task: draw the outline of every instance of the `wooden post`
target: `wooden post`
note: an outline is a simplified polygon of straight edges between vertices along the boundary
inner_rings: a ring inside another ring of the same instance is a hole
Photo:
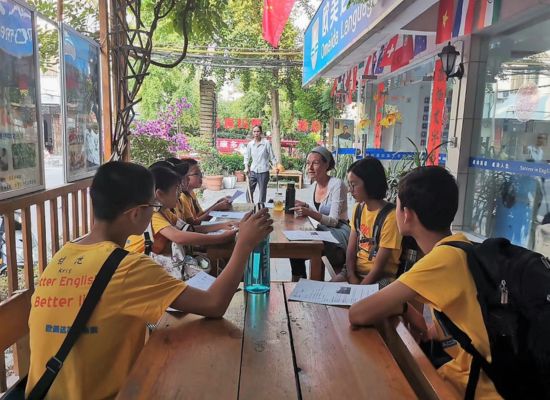
[[[104,159],[107,160],[111,157],[112,151],[112,109],[111,96],[110,51],[109,28],[109,17],[107,0],[99,0],[100,47],[101,53],[101,63],[102,107],[103,146]]]
[[[278,88],[278,68],[273,70],[274,81],[274,85],[271,89],[271,106],[272,110],[271,131],[272,138],[271,141],[272,147],[278,163],[282,163],[281,146],[280,123],[279,91]]]
[[[215,127],[216,115],[216,102],[215,83],[209,80],[201,79],[200,82],[200,135],[210,140],[215,147],[215,133],[216,125]]]

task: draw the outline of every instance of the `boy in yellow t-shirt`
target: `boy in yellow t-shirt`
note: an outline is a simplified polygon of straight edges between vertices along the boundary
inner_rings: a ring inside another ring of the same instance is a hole
[[[408,301],[418,300],[444,313],[471,338],[474,346],[489,362],[491,358],[489,342],[477,297],[476,287],[468,268],[466,254],[461,250],[444,244],[450,241],[468,241],[462,233],[452,234],[450,228],[458,206],[458,188],[452,175],[440,167],[419,167],[400,180],[399,185],[396,212],[396,220],[401,234],[411,236],[416,240],[425,256],[394,282],[379,292],[353,305],[349,314],[350,322],[355,325],[371,325],[389,316],[399,314],[407,310]],[[438,370],[444,379],[453,386],[460,397],[464,397],[472,358],[461,347],[451,360]],[[501,399],[489,377],[482,371],[475,392],[475,399]]]
[[[346,254],[346,265],[340,274],[335,277],[332,281],[345,281],[356,284],[371,284],[378,283],[384,287],[395,278],[401,253],[401,244],[402,238],[398,230],[395,218],[395,210],[393,209],[386,215],[379,235],[374,232],[376,217],[390,204],[384,200],[388,188],[384,168],[378,159],[371,157],[367,157],[352,164],[348,170],[348,181],[351,194],[357,202],[352,214],[352,220],[350,221],[351,231]],[[361,210],[360,219],[355,215]],[[361,220],[359,226],[355,226],[357,220]],[[379,243],[374,242],[378,235]]]
[[[243,231],[239,236],[232,257],[227,266],[207,292],[187,286],[185,283],[172,277],[159,265],[143,254],[129,253],[120,263],[104,292],[89,321],[85,330],[71,350],[46,397],[50,399],[108,399],[116,396],[145,342],[146,323],[156,323],[168,306],[187,312],[217,318],[224,314],[242,277],[246,261],[254,247],[271,231],[272,222],[265,211],[246,216],[241,225]],[[90,192],[94,213],[94,223],[90,233],[77,242],[69,242],[54,256],[41,276],[31,301],[29,324],[31,358],[26,393],[27,397],[45,371],[47,363],[58,351],[85,298],[96,275],[107,258],[116,247],[123,247],[129,235],[143,232],[150,221],[153,209],[158,206],[154,201],[153,175],[146,169],[133,163],[110,162],[99,167],[92,184]]]

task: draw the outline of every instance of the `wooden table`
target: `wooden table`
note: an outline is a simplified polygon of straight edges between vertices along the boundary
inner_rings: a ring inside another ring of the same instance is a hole
[[[287,214],[282,211],[277,211],[269,210],[274,221],[273,230],[270,236],[270,258],[286,258],[309,259],[311,264],[310,279],[323,281],[325,273],[324,265],[321,258],[324,245],[322,241],[289,241],[285,236],[283,230],[315,230],[308,218],[296,217],[292,214]],[[224,245],[210,246],[207,249],[207,255],[211,260],[224,259],[228,259],[231,255],[235,244],[229,243]],[[249,211],[253,206],[249,204],[235,204],[232,208],[236,211]]]
[[[286,170],[276,174],[272,172],[271,171],[270,176],[277,176],[277,174],[279,178],[283,178],[288,177],[297,178],[298,180],[296,183],[296,187],[297,189],[301,189],[303,185],[303,174],[301,171],[295,170]]]
[[[122,399],[313,399],[412,399],[416,396],[378,332],[373,328],[351,329],[347,309],[313,304],[285,301],[295,284],[272,283],[271,293],[259,295],[245,295],[242,291],[236,292],[224,319],[208,319],[192,315],[166,315],[142,351],[118,397]]]

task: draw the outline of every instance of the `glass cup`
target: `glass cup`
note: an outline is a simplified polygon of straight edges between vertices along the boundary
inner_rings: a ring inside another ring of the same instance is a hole
[[[282,194],[280,193],[276,193],[274,197],[274,202],[273,211],[279,212],[284,211],[284,199]]]

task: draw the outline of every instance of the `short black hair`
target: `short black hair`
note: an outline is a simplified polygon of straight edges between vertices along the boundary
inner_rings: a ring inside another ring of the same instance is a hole
[[[383,166],[379,160],[370,156],[368,156],[360,160],[354,162],[348,169],[348,173],[351,172],[360,178],[363,182],[364,188],[369,198],[379,200],[383,200],[386,196],[388,187],[385,170]]]
[[[188,172],[189,168],[189,165],[184,163],[180,160],[176,158],[168,158],[168,159],[155,162],[148,168],[151,169],[157,167],[164,167],[172,170],[176,172],[180,177],[180,178],[184,178]]]
[[[174,157],[170,157],[165,160],[165,161],[169,162],[175,165],[181,164],[182,162],[182,160],[178,158]]]
[[[179,185],[181,177],[172,169],[167,167],[161,166],[153,166],[150,170],[154,178],[155,185],[155,189],[165,192],[169,191],[173,186]]]
[[[192,166],[198,165],[198,161],[196,159],[190,158],[186,158],[181,160],[182,164],[184,164],[188,165],[188,167],[190,170]]]
[[[398,195],[402,208],[406,207],[415,212],[423,226],[430,231],[442,232],[449,229],[453,221],[458,208],[458,186],[454,177],[445,168],[437,166],[423,166],[413,170],[400,180],[398,187]]]
[[[90,190],[90,194],[95,218],[105,221],[112,221],[125,211],[135,206],[149,203],[153,194],[154,182],[151,172],[144,167],[133,163],[118,161],[113,161],[102,165],[98,169],[93,180]]]

